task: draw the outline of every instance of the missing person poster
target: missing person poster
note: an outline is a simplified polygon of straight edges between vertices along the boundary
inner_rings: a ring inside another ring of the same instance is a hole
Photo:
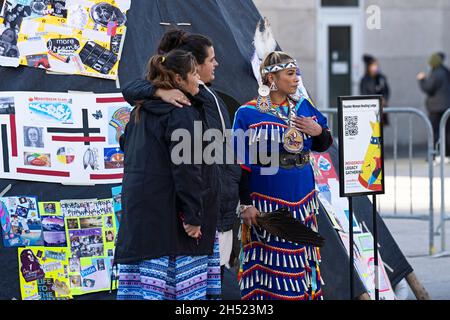
[[[355,96],[353,97],[338,97],[339,134],[340,176],[340,191],[341,197],[376,194],[384,194],[384,166],[383,143],[383,133],[381,119],[381,96]]]

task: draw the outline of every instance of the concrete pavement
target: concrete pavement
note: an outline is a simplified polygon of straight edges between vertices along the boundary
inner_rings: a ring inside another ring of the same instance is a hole
[[[402,251],[412,266],[417,277],[433,299],[440,300],[450,300],[450,256],[440,257],[428,255],[429,247],[429,221],[388,219],[384,218],[385,222]],[[398,214],[411,214],[411,202],[413,215],[429,215],[429,190],[428,165],[424,158],[412,160],[413,178],[409,178],[409,160],[404,158],[397,161],[397,178],[394,177],[394,166],[392,160],[385,160],[385,167],[386,175],[385,180],[386,194],[379,197],[379,207],[381,214],[394,214],[395,209]],[[440,205],[441,197],[439,167],[435,165],[434,170],[433,194],[434,208],[434,230],[436,230],[440,222]],[[446,212],[450,216],[450,165],[445,165],[445,178],[446,190],[445,194],[446,202]],[[434,234],[434,245],[437,253],[441,252],[441,235]],[[446,221],[446,247],[450,252],[450,221]],[[410,290],[408,299],[416,299]]]

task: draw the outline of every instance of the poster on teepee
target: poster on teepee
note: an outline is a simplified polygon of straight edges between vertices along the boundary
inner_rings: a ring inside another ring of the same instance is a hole
[[[383,140],[383,129],[381,119],[381,96],[350,96],[348,97],[338,97],[338,104],[339,138],[340,178],[340,196],[343,197],[384,193],[384,163]]]
[[[81,92],[58,93],[54,92],[0,92],[0,101],[8,105],[5,112],[0,114],[0,149],[3,153],[0,157],[0,178],[83,185],[121,183],[123,175],[123,164],[124,156],[119,146],[119,138],[124,132],[125,127],[129,119],[132,107],[127,104],[120,93],[100,94]]]
[[[131,0],[9,0],[0,2],[0,66],[16,67],[20,65],[44,69],[49,72],[70,75],[79,75],[116,80],[126,31],[126,14],[131,5]]]

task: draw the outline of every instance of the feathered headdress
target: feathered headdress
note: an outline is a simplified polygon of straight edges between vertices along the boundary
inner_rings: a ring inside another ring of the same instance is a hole
[[[277,43],[273,35],[271,27],[267,17],[265,17],[259,21],[256,28],[253,42],[255,49],[251,62],[254,75],[257,80],[259,85],[262,85],[262,82],[260,72],[260,66],[263,59],[270,53],[276,50],[277,46]],[[300,71],[298,75],[300,81],[296,95],[299,96],[304,96],[307,98],[309,98],[306,88],[304,86]]]
[[[263,60],[265,56],[271,52],[275,51],[277,44],[274,38],[268,19],[265,16],[264,19],[260,20],[257,25],[254,38],[254,45],[257,55],[260,60]]]

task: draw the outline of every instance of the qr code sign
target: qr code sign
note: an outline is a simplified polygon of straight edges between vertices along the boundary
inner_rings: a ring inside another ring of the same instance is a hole
[[[354,136],[358,135],[358,116],[346,116],[344,117],[345,125],[345,136]]]

